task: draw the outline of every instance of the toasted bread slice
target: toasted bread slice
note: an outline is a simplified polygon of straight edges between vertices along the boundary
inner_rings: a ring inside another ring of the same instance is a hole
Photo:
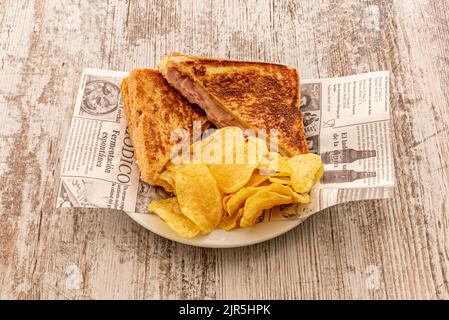
[[[171,53],[160,61],[159,69],[169,83],[182,93],[191,103],[195,103],[205,110],[209,120],[219,127],[230,126],[236,126],[255,130],[266,129],[267,134],[272,129],[278,129],[278,143],[280,151],[289,156],[308,152],[301,112],[299,110],[300,96],[299,81],[296,69],[282,65],[259,62],[236,61],[187,55],[176,53]]]
[[[187,129],[192,135],[193,121],[200,121],[203,126],[207,123],[207,119],[203,111],[199,108],[190,104],[179,92],[172,88],[157,70],[147,69],[134,69],[129,76],[123,79],[121,89],[124,105],[125,116],[128,122],[128,130],[134,147],[135,155],[141,175],[141,180],[153,185],[160,185],[158,179],[166,164],[170,160],[171,149],[175,142],[170,139],[172,132],[176,129]]]

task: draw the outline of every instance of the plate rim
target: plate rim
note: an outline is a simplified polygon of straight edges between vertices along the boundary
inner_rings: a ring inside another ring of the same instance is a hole
[[[277,237],[290,231],[299,225],[304,219],[292,220],[284,220],[268,222],[266,223],[271,223],[276,222],[285,226],[278,228],[275,232],[271,232],[261,237],[257,237],[251,240],[238,243],[212,243],[207,241],[207,238],[210,234],[201,237],[189,238],[183,238],[176,235],[171,229],[165,228],[171,231],[169,232],[164,232],[164,230],[156,228],[157,226],[152,227],[150,221],[145,222],[145,218],[151,218],[152,214],[149,213],[125,212],[131,219],[144,228],[162,237],[175,242],[196,247],[221,249],[245,247],[253,245],[267,241]],[[217,229],[210,233],[221,232],[231,233],[234,231],[225,231]],[[166,224],[158,216],[154,215],[154,218],[160,219],[160,222]],[[250,228],[257,228],[257,225]],[[206,241],[201,241],[201,239],[206,240]],[[235,230],[241,230],[240,228]]]

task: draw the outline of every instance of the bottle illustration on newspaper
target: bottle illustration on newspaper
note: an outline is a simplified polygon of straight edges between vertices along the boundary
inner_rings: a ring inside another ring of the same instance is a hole
[[[355,161],[364,159],[372,157],[376,157],[376,150],[357,150],[350,148],[351,149],[337,150],[325,152],[321,154],[321,158],[324,164],[350,163]]]
[[[321,179],[321,183],[327,184],[328,183],[345,183],[354,181],[359,179],[363,179],[367,178],[376,177],[376,172],[358,172],[354,170],[334,170],[332,171],[325,171]]]
[[[337,150],[325,152],[321,154],[321,158],[324,164],[333,164],[335,165],[347,163],[352,163],[356,161],[369,158],[376,157],[376,150],[357,150],[350,148],[351,149]],[[361,179],[376,177],[376,172],[358,172],[354,170],[328,170],[324,172],[320,182],[324,184],[335,183],[346,183]]]

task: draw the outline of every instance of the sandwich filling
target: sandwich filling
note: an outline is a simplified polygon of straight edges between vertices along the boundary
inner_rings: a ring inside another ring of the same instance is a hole
[[[206,113],[208,118],[212,122],[218,127],[236,126],[245,129],[245,128],[238,120],[221,108],[218,104],[213,101],[207,92],[206,92],[190,78],[182,74],[174,67],[169,67],[166,75],[167,81],[192,103],[196,104],[202,108]]]

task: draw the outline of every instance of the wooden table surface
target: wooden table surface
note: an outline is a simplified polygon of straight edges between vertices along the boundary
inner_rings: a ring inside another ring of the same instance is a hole
[[[449,299],[449,5],[447,1],[390,0],[244,1],[30,1],[0,0],[0,299],[95,299],[112,298],[129,299],[178,298],[207,299],[223,298],[344,299]],[[339,76],[378,70],[391,70],[391,102],[397,187],[394,200],[358,202],[339,206],[318,213],[290,232],[271,241],[243,248],[221,250],[194,248],[166,240],[142,228],[122,213],[104,210],[76,210],[60,212],[52,209],[61,152],[67,134],[82,69],[92,67],[126,71],[139,66],[154,67],[161,56],[170,50],[229,58],[272,61],[297,67],[304,78]]]

